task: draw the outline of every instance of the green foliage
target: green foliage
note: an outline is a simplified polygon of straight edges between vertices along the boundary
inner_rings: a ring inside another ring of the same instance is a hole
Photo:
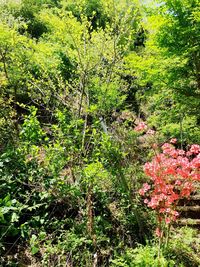
[[[155,246],[146,245],[146,238],[152,238],[155,217],[146,210],[136,192],[145,180],[142,166],[152,155],[151,145],[155,142],[161,142],[167,138],[176,137],[181,146],[200,141],[199,124],[199,1],[169,1],[144,10],[139,1],[131,0],[100,0],[69,1],[55,0],[28,0],[14,1],[0,2],[0,191],[0,228],[1,262],[6,266],[25,265],[23,258],[28,255],[28,261],[38,266],[63,266],[67,264],[74,266],[133,266],[159,266]],[[141,119],[146,120],[156,131],[155,137],[139,136],[133,129]],[[160,265],[165,266],[177,266],[176,262],[182,264],[172,243],[169,251],[160,258]],[[183,245],[181,249],[187,253],[193,252]],[[178,239],[174,239],[173,243],[179,246]],[[171,254],[173,261],[169,260]]]
[[[157,258],[157,247],[153,246],[140,246],[134,249],[130,249],[126,250],[124,255],[117,258],[111,261],[112,263],[111,267],[112,266],[117,266],[126,267],[130,266],[141,267],[152,267],[157,266],[157,267],[161,266],[165,267],[166,266],[171,267],[176,266],[175,262],[171,260],[169,260],[169,261],[162,256],[159,258]]]
[[[0,151],[3,151],[7,145],[12,144],[15,142],[16,134],[16,121],[12,119],[15,118],[16,114],[16,113],[12,106],[11,107],[12,100],[10,100],[8,101],[5,97],[1,97],[3,98],[0,98],[0,107],[1,105],[0,113]]]
[[[200,262],[200,258],[198,253],[200,246],[200,242],[199,242],[197,230],[191,228],[185,227],[183,227],[174,233],[170,242],[169,247],[165,253],[166,253],[167,257],[173,258],[177,263],[183,266],[189,266],[187,265],[194,266],[199,266]]]
[[[199,142],[199,75],[199,58],[198,54],[200,41],[199,38],[199,21],[197,21],[196,16],[199,12],[199,1],[170,1],[160,4],[161,0],[152,9],[148,8],[145,26],[148,32],[148,36],[143,53],[134,52],[128,55],[126,61],[128,67],[136,71],[139,82],[144,89],[143,92],[137,94],[137,98],[141,100],[142,104],[140,107],[142,112],[148,117],[150,123],[169,138],[173,135],[182,140],[182,143]]]
[[[38,144],[41,140],[44,135],[44,134],[40,126],[40,124],[36,116],[37,110],[34,106],[30,108],[30,115],[26,117],[22,126],[22,131],[21,129],[20,136],[22,141],[30,144]]]

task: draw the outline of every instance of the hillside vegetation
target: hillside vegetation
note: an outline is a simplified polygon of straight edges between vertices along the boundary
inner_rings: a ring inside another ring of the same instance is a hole
[[[155,1],[119,0],[6,0],[0,2],[0,266],[97,267],[106,266],[137,267],[175,266],[185,267],[200,266],[200,245],[198,229],[187,227],[180,228],[177,222],[181,216],[176,207],[185,199],[190,202],[190,195],[198,194],[200,177],[200,90],[200,0],[177,0]]]

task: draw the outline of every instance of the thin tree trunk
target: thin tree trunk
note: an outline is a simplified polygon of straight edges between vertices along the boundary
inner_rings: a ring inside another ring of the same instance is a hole
[[[82,149],[84,152],[85,148],[85,139],[87,126],[88,120],[88,115],[89,101],[89,95],[87,91],[86,96],[86,108],[85,115],[84,126],[83,130],[82,145]]]

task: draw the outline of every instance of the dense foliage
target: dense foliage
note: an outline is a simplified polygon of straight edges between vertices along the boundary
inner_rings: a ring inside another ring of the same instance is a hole
[[[135,0],[7,0],[0,2],[0,195],[0,266],[184,266],[199,266],[200,258],[198,251],[200,245],[194,229],[180,229],[176,228],[167,248],[162,248],[162,253],[158,256],[156,229],[156,214],[145,206],[139,192],[144,183],[142,195],[149,190],[149,179],[154,173],[148,166],[156,164],[155,149],[167,167],[174,179],[182,181],[180,177],[189,176],[191,172],[184,174],[185,163],[196,165],[192,178],[199,177],[199,151],[187,156],[179,154],[182,166],[179,170],[170,168],[172,161],[179,161],[169,154],[175,152],[179,153],[197,148],[200,141],[200,6],[199,0],[175,0],[157,1],[153,4]],[[171,138],[178,138],[175,147],[166,144],[161,155],[161,148],[164,143],[168,143]],[[177,186],[171,180],[171,184],[166,182],[165,185]],[[185,196],[178,188],[177,195]],[[145,164],[147,173],[142,171]],[[193,188],[191,183],[189,196]],[[150,126],[148,131],[145,121]]]

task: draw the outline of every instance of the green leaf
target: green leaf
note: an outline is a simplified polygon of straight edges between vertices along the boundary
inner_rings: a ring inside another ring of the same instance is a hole
[[[39,249],[40,248],[36,246],[32,246],[31,248],[31,252],[33,255],[37,253],[38,253]]]
[[[19,218],[19,216],[15,213],[13,213],[11,218],[11,222],[17,222]]]

